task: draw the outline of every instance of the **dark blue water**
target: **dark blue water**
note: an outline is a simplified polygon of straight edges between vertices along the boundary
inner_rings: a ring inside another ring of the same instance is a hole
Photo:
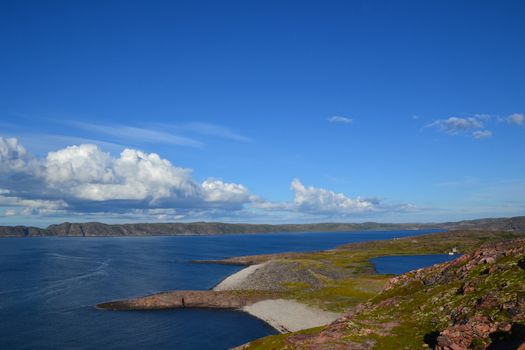
[[[92,305],[109,300],[134,297],[171,289],[208,289],[242,267],[213,264],[192,264],[191,259],[218,259],[233,256],[292,251],[308,251],[332,248],[343,243],[408,236],[430,231],[405,231],[399,232],[274,234],[252,235],[151,237],[139,238],[58,238],[0,239],[0,349],[98,349],[102,348],[123,349],[174,349],[183,350],[206,349],[225,349],[259,337],[274,334],[274,330],[261,321],[241,312],[210,310],[184,310],[116,312],[96,310]]]
[[[418,255],[396,256],[384,256],[371,259],[371,261],[374,265],[376,270],[379,274],[402,274],[407,272],[413,270],[453,260],[459,257],[459,255],[437,254],[430,255]]]

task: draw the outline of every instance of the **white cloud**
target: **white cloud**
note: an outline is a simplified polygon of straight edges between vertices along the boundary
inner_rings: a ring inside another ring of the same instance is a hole
[[[252,207],[259,209],[268,211],[293,212],[317,216],[323,216],[328,218],[337,217],[347,217],[386,212],[404,212],[417,210],[416,207],[410,204],[385,204],[380,198],[365,198],[361,197],[351,198],[344,194],[335,192],[327,189],[310,186],[304,186],[299,179],[294,179],[291,184],[290,188],[294,191],[294,198],[293,202],[268,202],[258,198],[252,202]]]
[[[108,125],[79,122],[72,122],[71,125],[77,128],[85,130],[99,134],[111,136],[122,141],[135,141],[149,143],[159,143],[195,147],[199,147],[204,146],[200,141],[184,136],[153,129],[132,126],[118,125]]]
[[[239,210],[251,200],[248,189],[240,184],[229,183],[215,179],[209,179],[199,184],[192,179],[191,170],[174,166],[171,162],[154,153],[147,153],[132,149],[124,149],[118,157],[113,157],[95,145],[87,144],[72,146],[50,153],[43,159],[33,159],[16,139],[0,139],[2,146],[0,165],[10,180],[2,183],[3,187],[0,193],[0,205],[34,208],[39,211],[65,209],[79,211],[124,211],[134,209],[163,208],[185,210],[199,210],[204,211],[211,209]],[[31,171],[27,159],[38,166],[39,172]],[[15,171],[22,173],[18,177],[11,176]]]
[[[333,117],[329,117],[328,120],[331,123],[350,124],[353,122],[352,118],[341,116],[331,116]]]
[[[208,179],[201,184],[205,196],[205,200],[209,202],[222,202],[245,203],[250,201],[250,196],[249,192],[247,188],[240,184],[226,183],[220,180],[212,179]]]
[[[22,172],[27,171],[32,164],[32,157],[28,153],[24,147],[20,144],[16,138],[4,138],[0,136],[0,172]]]
[[[473,117],[462,118],[458,117],[452,117],[445,119],[437,120],[425,126],[428,127],[436,127],[442,131],[452,135],[475,130],[483,128],[483,123],[479,118]]]
[[[341,193],[337,193],[326,189],[313,187],[305,187],[298,179],[294,179],[291,184],[291,188],[295,193],[294,204],[299,211],[319,213],[327,213],[348,214],[360,212],[372,211],[376,209],[375,204],[370,201],[357,197],[359,198],[352,199]]]
[[[95,182],[110,182],[116,177],[111,168],[111,159],[109,153],[101,152],[97,145],[87,144],[83,144],[79,146],[70,146],[64,149],[54,152],[48,153],[45,163],[45,176],[47,181],[52,184],[74,183],[76,185]]]
[[[516,113],[507,117],[506,119],[508,123],[518,125],[522,125],[524,120],[525,119],[523,114],[517,113]]]
[[[93,145],[83,145],[68,148],[57,153],[66,153],[60,157],[61,162],[53,162],[46,168],[52,170],[50,175],[48,170],[47,180],[56,187],[61,185],[63,190],[78,198],[95,201],[125,200],[138,201],[146,200],[153,201],[164,199],[191,198],[196,196],[197,186],[191,179],[191,171],[173,166],[169,161],[162,159],[155,153],[148,154],[143,152],[131,149],[126,149],[121,153],[119,158],[112,158]],[[48,164],[50,158],[55,159],[55,153],[53,157],[48,156]],[[81,150],[88,149],[87,153]]]
[[[250,138],[240,134],[228,128],[218,125],[207,123],[197,122],[193,122],[182,125],[175,125],[171,127],[178,129],[184,130],[200,134],[218,137],[221,138],[244,142],[251,142],[252,140]]]
[[[294,193],[294,201],[285,202],[270,202],[251,194],[244,185],[211,178],[199,183],[194,180],[190,169],[178,167],[154,153],[147,153],[133,149],[125,149],[116,157],[91,144],[76,145],[50,152],[43,158],[34,158],[14,139],[0,139],[2,147],[0,163],[2,186],[0,190],[0,207],[4,207],[19,216],[40,215],[69,217],[73,216],[118,218],[131,220],[142,219],[164,220],[228,218],[242,222],[242,217],[252,217],[270,212],[321,218],[354,216],[359,214],[404,211],[413,209],[408,205],[386,205],[380,199],[359,197],[353,198],[327,189],[304,186],[298,179],[292,180],[291,187]]]
[[[5,209],[3,212],[3,216],[16,216],[18,214],[16,210],[14,209]]]
[[[0,206],[8,207],[3,214],[6,216],[25,215],[24,216],[41,214],[48,215],[59,213],[64,211],[67,207],[67,203],[61,200],[51,200],[29,199],[25,199],[14,196],[8,196],[0,194]],[[18,212],[15,208],[21,209]],[[5,214],[9,211],[10,215]]]
[[[492,137],[492,132],[489,130],[477,130],[472,133],[472,136],[477,139],[484,139]]]
[[[68,125],[80,129],[96,134],[111,136],[113,141],[116,139],[122,141],[137,143],[160,143],[196,147],[203,147],[204,143],[195,138],[199,135],[203,135],[243,142],[251,142],[251,139],[229,128],[219,125],[209,123],[197,122],[193,122],[182,124],[156,124],[145,127],[122,125],[111,125],[97,124],[82,122],[69,122]],[[189,133],[191,137],[186,136]]]
[[[464,134],[470,134],[476,139],[484,139],[492,137],[492,131],[485,128],[485,124],[501,123],[505,123],[517,125],[522,125],[525,118],[523,114],[515,113],[506,117],[501,117],[496,115],[484,114],[477,114],[471,117],[451,117],[447,119],[440,119],[426,125],[425,128],[436,128],[441,131],[451,135]]]

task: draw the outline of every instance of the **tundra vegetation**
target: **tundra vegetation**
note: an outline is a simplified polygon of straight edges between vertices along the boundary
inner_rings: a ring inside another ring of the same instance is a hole
[[[291,299],[323,310],[339,312],[343,317],[326,326],[263,338],[244,345],[241,349],[410,349],[433,348],[441,350],[460,349],[513,349],[525,341],[525,234],[514,231],[487,231],[465,230],[429,234],[395,239],[346,244],[331,250],[306,253],[289,253],[236,257],[212,262],[224,264],[259,265],[256,269],[231,290],[211,291],[173,291],[135,299],[99,304],[100,308],[116,310],[198,307],[239,308],[265,299]],[[460,252],[456,260],[397,276],[377,274],[370,260],[382,256],[436,254],[450,253],[454,251]]]
[[[289,267],[289,273],[284,275],[282,267],[274,278],[281,297],[293,299],[327,310],[345,312],[344,316],[329,326],[263,338],[247,344],[243,349],[404,349],[419,349],[424,348],[453,349],[449,345],[455,344],[464,348],[483,349],[489,347],[507,349],[525,339],[525,245],[524,234],[512,232],[452,231],[390,240],[348,244],[329,251],[255,256],[228,259],[225,263],[261,263],[267,261]],[[455,248],[463,255],[454,261],[415,271],[397,277],[376,274],[370,260],[374,257],[390,255],[434,254],[451,252]]]

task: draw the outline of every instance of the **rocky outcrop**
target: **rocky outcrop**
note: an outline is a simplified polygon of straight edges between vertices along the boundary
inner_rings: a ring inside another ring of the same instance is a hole
[[[336,223],[272,225],[264,224],[235,224],[212,222],[172,223],[105,224],[97,222],[79,223],[64,223],[50,226],[45,229],[21,226],[0,226],[0,237],[63,236],[81,237],[86,236],[147,236],[170,235],[211,234],[258,233],[293,232],[339,232],[377,230],[412,230],[421,229],[474,230],[478,229],[498,231],[525,232],[525,216],[521,217],[473,220],[447,223],[434,223],[428,224],[414,223],[398,224],[369,222],[365,223]]]

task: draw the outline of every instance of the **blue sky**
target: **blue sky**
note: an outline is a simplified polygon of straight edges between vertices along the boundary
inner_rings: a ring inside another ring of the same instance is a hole
[[[525,214],[525,121],[525,29],[522,24],[525,13],[523,1],[60,1],[1,1],[0,14],[0,224],[32,224],[41,226],[60,221],[102,220],[107,222],[221,220],[234,222],[403,221],[438,221]]]

